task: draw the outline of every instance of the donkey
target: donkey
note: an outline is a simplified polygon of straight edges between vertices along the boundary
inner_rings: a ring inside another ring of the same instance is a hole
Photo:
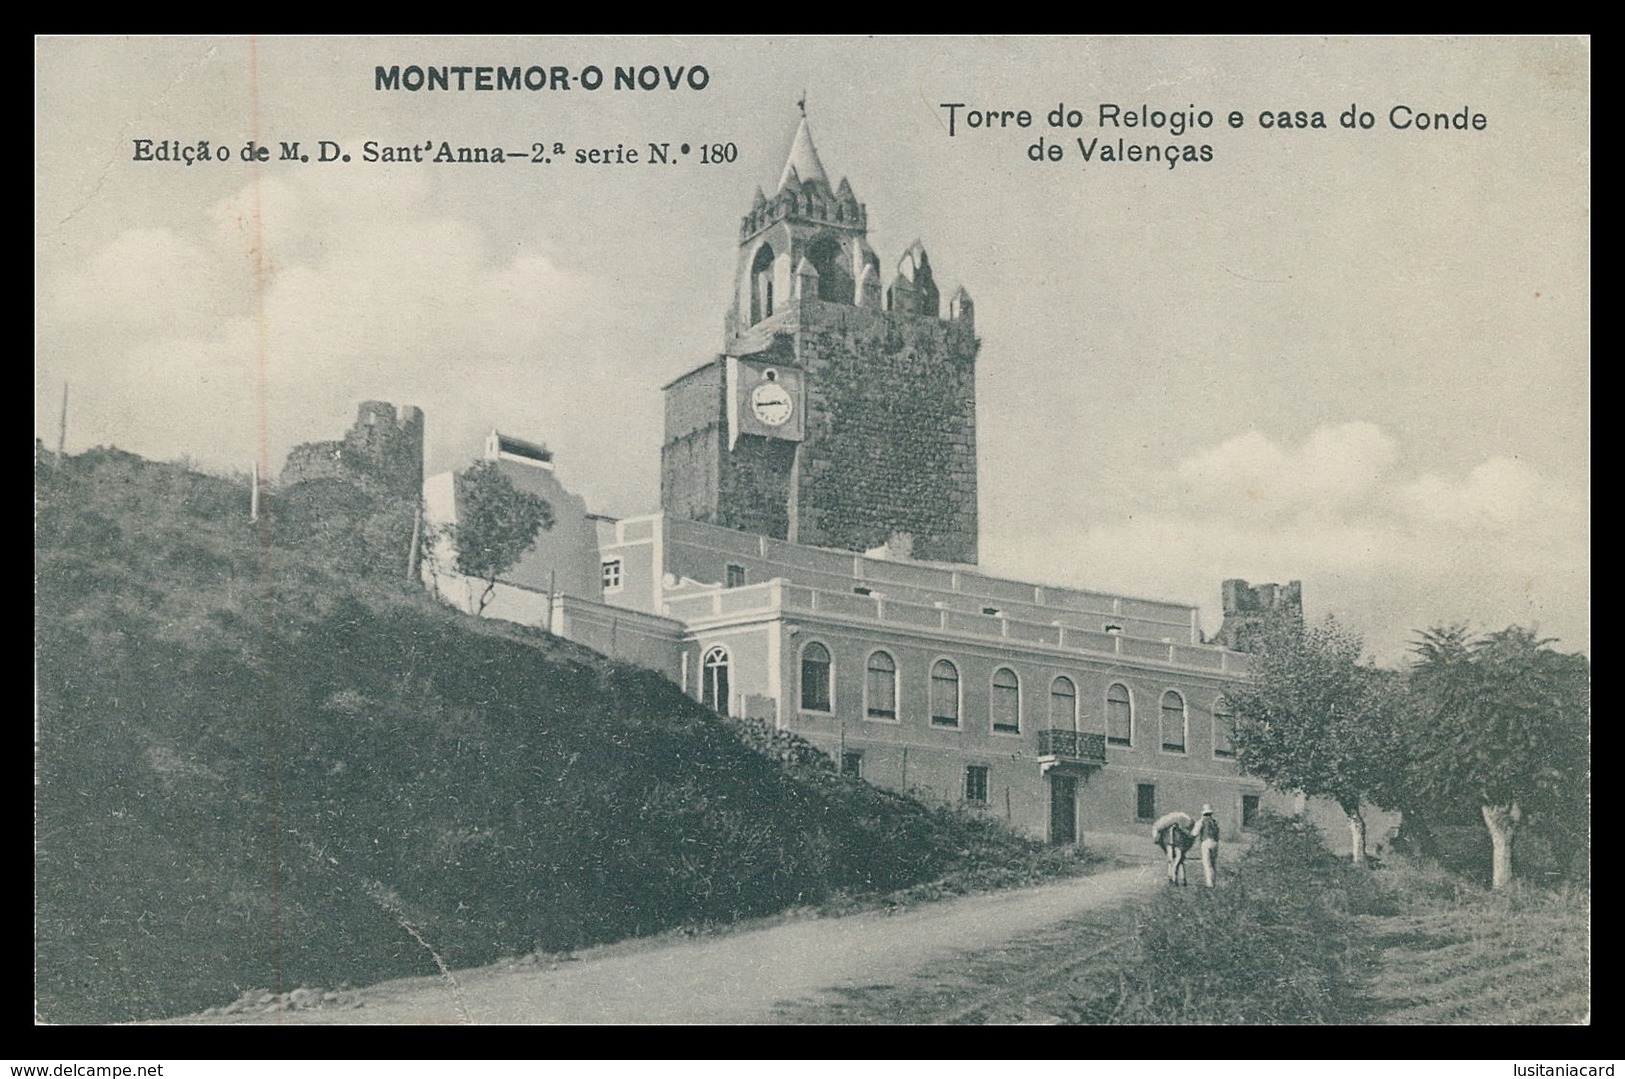
[[[1166,856],[1169,885],[1186,885],[1186,856],[1194,843],[1193,820],[1185,813],[1170,813],[1159,819],[1153,827],[1153,838],[1157,845],[1162,848]]]

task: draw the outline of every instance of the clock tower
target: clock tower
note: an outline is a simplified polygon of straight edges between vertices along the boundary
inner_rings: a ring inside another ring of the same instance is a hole
[[[863,551],[909,536],[914,558],[972,564],[977,558],[974,313],[965,289],[954,292],[944,313],[929,257],[918,240],[903,254],[889,285],[882,282],[881,262],[867,240],[867,211],[845,178],[831,186],[803,113],[772,196],[758,188],[740,227],[733,303],[726,317],[723,354],[667,384],[661,508],[670,514],[805,544]]]

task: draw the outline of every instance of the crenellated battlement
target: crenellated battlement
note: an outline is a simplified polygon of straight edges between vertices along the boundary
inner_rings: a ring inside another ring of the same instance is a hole
[[[802,181],[792,169],[789,182],[770,199],[757,187],[751,209],[742,217],[739,241],[744,244],[758,234],[781,222],[832,227],[862,233],[867,229],[867,208],[857,200],[847,180],[843,178],[838,189],[832,190],[827,182],[822,180]]]

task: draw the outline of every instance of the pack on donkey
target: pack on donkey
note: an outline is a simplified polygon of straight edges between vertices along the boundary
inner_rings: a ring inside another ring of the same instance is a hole
[[[1168,880],[1170,884],[1183,885],[1187,883],[1185,866],[1186,856],[1195,841],[1193,830],[1194,822],[1190,814],[1175,811],[1164,815],[1153,824],[1152,833],[1155,843],[1164,850],[1167,861]]]

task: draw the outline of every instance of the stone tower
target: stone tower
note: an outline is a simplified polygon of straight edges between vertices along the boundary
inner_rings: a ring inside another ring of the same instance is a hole
[[[1256,652],[1271,630],[1277,627],[1301,627],[1303,622],[1302,589],[1300,581],[1293,581],[1285,585],[1271,583],[1252,586],[1244,579],[1227,579],[1222,584],[1222,602],[1224,619],[1216,642],[1229,648],[1244,652]]]
[[[845,178],[832,188],[803,114],[773,195],[758,188],[740,227],[733,305],[726,316],[723,353],[667,385],[661,507],[670,514],[801,543],[863,551],[911,536],[914,558],[974,564],[978,543],[975,429],[975,338],[973,304],[963,287],[951,296],[945,318],[927,250],[917,241],[903,254],[889,286],[883,284],[880,260],[867,241],[867,211]]]

